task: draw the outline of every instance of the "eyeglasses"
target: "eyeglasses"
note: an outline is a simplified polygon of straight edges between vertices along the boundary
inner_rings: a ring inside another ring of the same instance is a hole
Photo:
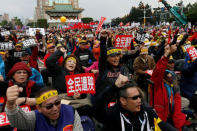
[[[52,103],[45,106],[44,107],[49,110],[52,108],[53,108],[54,104],[56,106],[60,105],[61,101],[59,100],[57,101],[56,102],[52,104]]]
[[[27,71],[16,71],[16,74],[27,74]]]
[[[137,96],[129,97],[124,97],[127,98],[134,100],[138,100],[136,99],[141,98],[143,97],[140,95],[135,95]]]

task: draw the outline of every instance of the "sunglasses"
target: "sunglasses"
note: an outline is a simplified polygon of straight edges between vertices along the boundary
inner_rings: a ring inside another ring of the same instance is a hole
[[[54,104],[56,106],[60,105],[61,101],[60,100],[56,101],[56,102],[52,104],[52,103],[45,106],[44,107],[49,110],[53,108]]]
[[[140,95],[135,95],[137,96],[130,97],[126,97],[124,98],[128,98],[132,100],[137,100],[139,97],[141,100],[142,96]]]

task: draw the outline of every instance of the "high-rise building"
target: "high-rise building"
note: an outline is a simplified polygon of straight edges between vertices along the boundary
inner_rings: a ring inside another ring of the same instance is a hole
[[[3,19],[4,20],[9,21],[9,14],[5,13],[4,12]]]
[[[49,6],[49,0],[37,0],[37,7],[35,8],[36,14],[35,16],[37,17],[35,18],[36,20],[39,19],[48,19],[48,16],[45,12],[45,7]]]

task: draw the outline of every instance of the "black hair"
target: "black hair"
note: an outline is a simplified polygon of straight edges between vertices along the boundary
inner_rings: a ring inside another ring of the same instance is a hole
[[[76,67],[74,71],[79,72],[81,68],[80,69],[80,64],[78,58],[74,55],[73,54],[66,56],[66,57],[63,62],[62,66],[65,68],[66,67],[64,67],[67,59],[71,57],[74,57],[76,60]]]
[[[144,98],[144,94],[142,90],[140,89],[136,83],[128,83],[123,86],[124,87],[119,88],[119,90],[118,95],[120,99],[120,97],[124,97],[124,98],[128,96],[127,91],[128,88],[136,88],[142,97],[143,100]]]
[[[43,87],[35,94],[35,98],[38,98],[39,97],[46,92],[53,90],[57,90],[55,88],[47,87]]]

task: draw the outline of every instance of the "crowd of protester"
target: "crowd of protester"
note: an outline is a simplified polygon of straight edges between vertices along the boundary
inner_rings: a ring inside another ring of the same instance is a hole
[[[92,131],[96,130],[107,131],[177,131],[189,131],[194,124],[191,120],[197,111],[197,58],[197,52],[195,48],[197,44],[197,28],[190,29],[165,26],[159,27],[135,27],[127,29],[121,28],[110,28],[97,33],[93,30],[85,30],[81,29],[71,30],[59,30],[55,28],[48,28],[45,35],[41,34],[37,29],[35,36],[22,35],[15,30],[10,30],[10,34],[4,35],[0,35],[0,43],[12,42],[14,48],[5,50],[1,48],[0,53],[0,113],[5,112],[11,125],[0,126],[0,130],[10,131],[17,128],[17,130],[34,130],[38,131],[42,130],[85,131]],[[72,96],[68,95],[65,77],[69,75],[83,74],[81,73],[93,73],[95,77],[95,82],[96,94],[87,94],[76,92]],[[133,35],[128,48],[119,49],[115,47],[116,39],[116,35]],[[30,38],[34,39],[36,44],[28,47],[24,46],[23,42]],[[20,107],[24,105],[30,105],[31,112],[25,112]],[[189,52],[187,47],[194,47]],[[0,124],[2,121],[2,117],[0,114]]]

